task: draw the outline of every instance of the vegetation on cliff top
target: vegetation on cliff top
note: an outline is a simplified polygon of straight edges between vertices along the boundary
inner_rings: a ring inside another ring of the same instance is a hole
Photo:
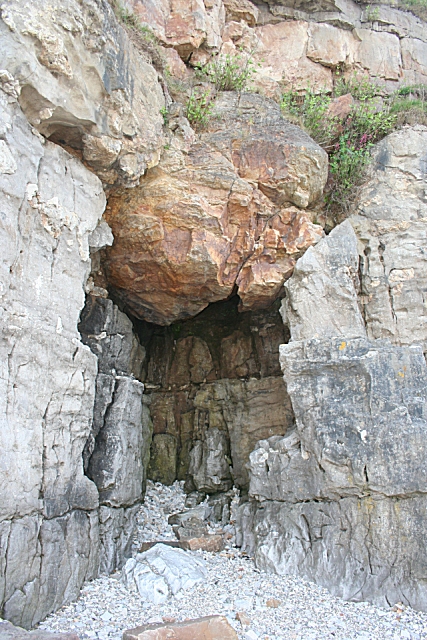
[[[309,87],[304,93],[290,91],[283,93],[281,106],[284,115],[304,128],[312,138],[326,150],[329,156],[329,176],[325,197],[327,210],[335,221],[347,213],[355,198],[358,188],[364,180],[366,167],[370,164],[372,145],[403,124],[427,123],[427,87],[420,85],[401,88],[391,95],[382,97],[380,88],[372,82],[354,77],[349,80],[339,79],[336,83],[333,92],[314,93]],[[347,106],[339,113],[335,113],[334,107],[341,96],[348,96]]]

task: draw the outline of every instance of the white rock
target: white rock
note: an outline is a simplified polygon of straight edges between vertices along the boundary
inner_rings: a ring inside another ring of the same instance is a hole
[[[137,561],[146,563],[153,569],[164,577],[168,584],[173,595],[182,589],[189,589],[197,583],[203,581],[206,577],[207,571],[205,562],[192,554],[183,550],[172,548],[162,544],[157,544],[145,553],[137,554]]]

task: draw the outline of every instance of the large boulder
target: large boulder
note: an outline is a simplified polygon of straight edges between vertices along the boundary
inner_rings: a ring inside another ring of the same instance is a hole
[[[31,124],[47,138],[73,149],[98,175],[106,185],[121,184],[134,185],[147,168],[157,164],[163,141],[161,109],[165,103],[157,73],[132,44],[124,29],[117,21],[110,3],[104,0],[81,3],[76,0],[56,1],[48,4],[38,1],[24,5],[18,0],[12,0],[2,6],[0,25],[0,68],[10,72],[18,85],[20,105]]]
[[[0,344],[0,461],[2,480],[0,487],[0,599],[2,616],[21,626],[30,627],[64,603],[76,598],[83,582],[96,576],[98,569],[98,493],[96,485],[83,474],[82,452],[91,428],[97,367],[96,358],[81,342],[77,327],[80,312],[84,304],[84,286],[90,270],[89,243],[105,208],[105,198],[100,180],[77,160],[58,146],[43,140],[30,128],[15,98],[0,91],[1,166],[0,183],[2,192],[0,286],[1,339]]]
[[[106,261],[109,281],[116,294],[135,316],[160,324],[166,324],[195,315],[212,302],[228,298],[237,285],[244,309],[265,307],[277,298],[297,259],[306,248],[319,240],[323,230],[311,222],[311,214],[304,209],[313,205],[320,196],[327,177],[327,154],[300,129],[282,119],[278,105],[258,95],[226,93],[218,99],[209,128],[197,142],[182,144],[175,137],[158,166],[148,171],[140,186],[130,192],[120,191],[110,199],[106,216],[115,236],[114,245],[108,252]]]

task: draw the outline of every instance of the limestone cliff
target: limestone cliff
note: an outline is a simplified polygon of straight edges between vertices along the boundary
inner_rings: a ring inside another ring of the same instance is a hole
[[[297,126],[285,120],[277,103],[284,89],[330,91],[335,78],[364,77],[377,81],[383,96],[403,85],[427,82],[427,30],[423,11],[417,15],[386,4],[367,5],[349,0],[128,0],[124,2],[57,0],[51,2],[10,0],[0,3],[0,187],[1,191],[0,366],[0,616],[28,628],[77,595],[84,581],[121,566],[130,548],[135,519],[148,475],[167,484],[181,478],[196,502],[207,494],[218,518],[227,519],[228,490],[234,485],[241,491],[240,536],[242,545],[254,554],[260,567],[305,575],[345,598],[407,603],[426,610],[426,379],[426,309],[427,129],[419,125],[398,130],[376,145],[370,172],[348,219],[326,235],[322,227],[322,195],[328,176],[328,154]],[[219,54],[234,54],[255,67],[250,91],[216,91],[209,121],[203,127],[191,126],[186,101],[198,91],[212,92],[194,70]]]

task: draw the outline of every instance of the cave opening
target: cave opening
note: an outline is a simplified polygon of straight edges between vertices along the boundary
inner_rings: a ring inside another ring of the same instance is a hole
[[[141,376],[145,386],[144,395],[149,408],[153,431],[148,470],[148,478],[170,486],[177,479],[185,482],[185,491],[192,494],[196,502],[202,500],[208,495],[212,497],[226,493],[235,485],[244,495],[248,488],[247,462],[256,442],[274,435],[284,435],[294,423],[293,411],[279,365],[279,345],[288,342],[289,335],[279,314],[280,300],[267,309],[242,313],[238,311],[239,297],[235,295],[229,299],[212,304],[194,318],[164,327],[133,319],[134,327],[145,353]]]
[[[279,313],[280,299],[267,309],[238,312],[239,296],[211,304],[194,318],[166,326],[155,325],[125,314],[109,297],[88,294],[79,327],[82,339],[98,357],[93,425],[83,453],[85,474],[97,485],[102,513],[101,540],[104,549],[101,562],[102,571],[109,573],[129,554],[132,525],[145,492],[146,478],[169,486],[176,480],[183,481],[189,508],[207,499],[216,521],[228,522],[231,501],[237,488],[244,501],[248,493],[249,483],[247,462],[258,441],[275,436],[284,436],[294,425],[294,415],[279,363],[279,345],[288,342],[290,337]]]

